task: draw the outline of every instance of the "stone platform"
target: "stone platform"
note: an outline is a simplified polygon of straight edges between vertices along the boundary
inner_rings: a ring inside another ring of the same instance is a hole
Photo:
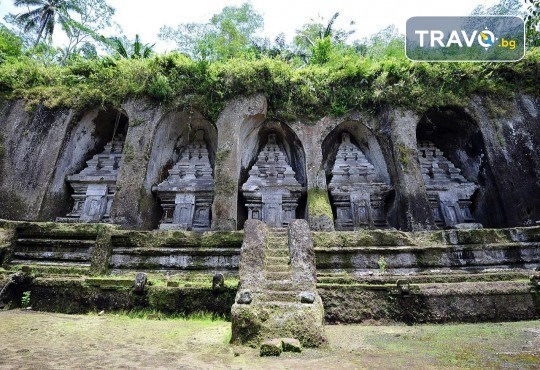
[[[540,260],[540,227],[468,230],[448,230],[414,233],[385,230],[371,230],[351,232],[311,232],[316,260],[317,292],[324,307],[324,320],[328,323],[356,323],[374,320],[406,322],[473,322],[540,318],[540,291],[538,287]],[[34,308],[45,311],[84,312],[105,310],[156,309],[171,313],[205,311],[228,316],[238,291],[237,286],[241,246],[245,236],[243,232],[207,232],[203,233],[162,231],[146,232],[122,230],[114,226],[102,224],[67,224],[0,221],[0,259],[5,270],[0,270],[0,289],[21,266],[30,266],[35,280],[19,292],[30,290],[35,298]],[[282,303],[304,307],[298,295],[304,290],[288,284],[288,280],[301,282],[301,276],[293,276],[295,271],[306,271],[283,263],[283,256],[294,261],[295,256],[287,254],[285,231],[273,229],[265,236],[268,240],[267,263],[262,271],[263,290],[252,294],[252,303],[264,298],[276,303],[276,309]],[[142,298],[133,292],[133,282],[137,271],[146,272],[154,283]],[[234,282],[223,292],[212,291],[212,276],[219,271]],[[105,282],[97,284],[92,275]],[[169,280],[180,279],[180,283]]]

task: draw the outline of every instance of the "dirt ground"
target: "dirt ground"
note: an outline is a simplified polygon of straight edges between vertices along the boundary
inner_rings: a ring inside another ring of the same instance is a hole
[[[206,319],[192,320],[173,319],[165,320],[136,319],[121,315],[70,315],[13,310],[0,312],[0,369],[36,369],[89,368],[96,369],[127,368],[238,369],[292,369],[299,368],[314,369],[363,368],[378,369],[475,368],[540,369],[540,321],[509,323],[445,325],[393,326],[326,326],[330,346],[324,349],[307,349],[301,354],[284,354],[277,358],[260,358],[257,349],[229,346],[230,323]]]

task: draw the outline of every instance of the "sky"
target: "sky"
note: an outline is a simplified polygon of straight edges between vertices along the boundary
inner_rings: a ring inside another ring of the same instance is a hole
[[[336,26],[355,30],[354,39],[361,39],[379,31],[394,23],[400,32],[404,34],[406,20],[413,16],[453,16],[468,15],[479,4],[489,6],[499,2],[495,0],[368,0],[251,0],[253,7],[263,15],[265,24],[261,35],[273,40],[279,33],[284,32],[288,42],[292,41],[296,29],[320,15],[328,20],[336,11],[341,13]],[[128,38],[133,39],[135,34],[139,34],[145,43],[156,43],[156,50],[161,51],[172,50],[175,45],[159,41],[157,35],[161,26],[166,25],[174,26],[183,23],[206,23],[213,14],[219,13],[224,6],[239,6],[247,0],[198,0],[194,1],[176,0],[109,0],[108,3],[117,9],[114,19],[122,28],[124,33]],[[0,0],[0,19],[10,12],[19,13],[23,8],[13,8],[13,0]],[[54,44],[62,44],[62,38],[58,36]],[[351,21],[356,22],[353,27],[348,26]]]

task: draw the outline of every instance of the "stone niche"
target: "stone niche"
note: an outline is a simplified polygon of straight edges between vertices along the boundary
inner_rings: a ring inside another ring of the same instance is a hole
[[[74,191],[72,197],[74,200],[74,206],[71,212],[66,215],[66,217],[56,218],[60,222],[108,222],[116,190],[116,184],[120,162],[122,157],[125,137],[122,135],[118,135],[106,144],[104,149],[101,153],[94,155],[91,159],[86,162],[87,166],[78,174],[67,176],[67,181]]]
[[[187,145],[176,164],[169,171],[169,176],[162,182],[153,188],[160,200],[163,211],[163,215],[159,229],[172,229],[202,231],[211,229],[211,211],[213,199],[214,185],[213,172],[210,162],[208,149],[204,130],[197,130],[193,141]]]
[[[282,146],[278,141],[276,133],[270,131],[266,143],[258,155],[256,162],[249,171],[249,177],[242,187],[241,191],[246,200],[246,207],[248,211],[248,219],[262,220],[270,227],[286,227],[290,221],[296,218],[296,211],[300,197],[305,193],[305,189],[295,177],[295,172],[292,168]]]
[[[436,225],[440,227],[451,227],[457,224],[470,223],[475,222],[470,209],[472,203],[471,199],[479,186],[465,179],[461,174],[461,170],[455,167],[432,142],[426,141],[420,141],[418,144],[419,159],[423,178]]]
[[[352,230],[362,228],[383,228],[388,227],[387,217],[385,207],[388,197],[392,191],[392,187],[382,181],[375,171],[375,167],[370,163],[360,148],[353,143],[349,133],[345,132],[341,134],[341,141],[331,173],[331,179],[328,186],[336,213],[335,225],[337,230]]]

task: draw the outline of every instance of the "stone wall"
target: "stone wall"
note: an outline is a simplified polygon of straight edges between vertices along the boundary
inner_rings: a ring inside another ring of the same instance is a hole
[[[422,114],[389,107],[382,108],[375,116],[355,111],[340,117],[325,117],[315,122],[276,122],[267,118],[267,101],[262,94],[231,100],[213,124],[196,112],[158,106],[146,99],[128,100],[120,107],[75,112],[70,110],[50,110],[40,107],[31,112],[26,111],[22,101],[3,102],[0,113],[0,217],[7,219],[49,221],[66,214],[72,204],[70,187],[65,183],[65,176],[77,173],[106,140],[111,126],[109,111],[120,111],[128,117],[128,127],[124,151],[117,180],[117,190],[110,219],[124,228],[151,230],[157,227],[162,211],[152,186],[162,181],[178,156],[178,148],[185,144],[190,132],[200,128],[207,132],[215,185],[215,194],[212,209],[212,230],[241,230],[246,216],[239,190],[263,142],[265,132],[276,132],[300,183],[307,188],[307,197],[300,199],[299,214],[305,216],[314,230],[332,231],[335,217],[327,190],[329,174],[340,133],[348,132],[376,170],[378,175],[394,189],[387,205],[388,224],[402,230],[419,230],[434,229],[435,225],[417,156],[418,138],[427,135],[424,122],[433,121],[440,122],[436,137],[449,138],[437,144],[447,157],[459,168],[466,179],[480,186],[472,201],[472,215],[487,227],[500,227],[534,225],[540,218],[540,158],[537,149],[540,143],[540,102],[528,96],[517,95],[510,100],[494,97],[474,97],[466,109],[441,106],[440,110]],[[444,129],[452,126],[465,127],[448,133]]]

